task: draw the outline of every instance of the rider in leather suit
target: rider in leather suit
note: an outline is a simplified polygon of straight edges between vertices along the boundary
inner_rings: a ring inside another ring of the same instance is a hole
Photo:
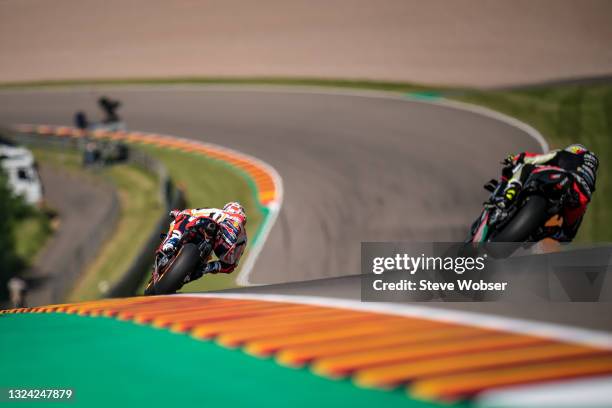
[[[232,273],[237,266],[247,244],[247,236],[245,227],[247,219],[244,209],[238,202],[229,202],[222,209],[212,208],[205,208],[178,210],[171,211],[169,215],[173,218],[168,235],[161,245],[161,250],[168,254],[177,250],[176,246],[185,231],[202,220],[208,220],[218,224],[218,232],[213,244],[213,251],[218,259],[205,264],[202,269],[196,271],[186,278],[185,283],[201,278],[206,273]]]
[[[538,166],[546,165],[559,167],[570,173],[574,179],[569,192],[569,200],[561,215],[563,219],[562,228],[552,238],[562,242],[569,242],[573,240],[577,232],[587,207],[595,190],[596,176],[599,163],[597,156],[583,145],[573,144],[562,150],[555,150],[545,154],[538,154],[525,152],[515,155],[510,155],[504,162],[505,166],[502,172],[502,182],[507,183],[504,191],[503,198],[498,204],[502,207],[507,206],[517,196],[530,173]],[[513,169],[519,164],[523,164],[520,170],[513,173]]]

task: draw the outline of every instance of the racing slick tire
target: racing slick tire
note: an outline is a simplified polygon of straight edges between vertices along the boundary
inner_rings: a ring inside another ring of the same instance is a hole
[[[507,225],[492,238],[490,242],[495,243],[508,243],[507,245],[496,245],[488,247],[488,252],[496,258],[504,258],[509,256],[524,243],[525,243],[534,232],[545,223],[549,216],[547,209],[547,201],[543,196],[534,195],[529,197],[524,205]]]
[[[200,262],[200,252],[197,246],[192,243],[187,243],[182,246],[166,272],[165,272],[155,284],[152,290],[156,295],[166,294],[170,294],[175,292],[182,287],[185,277],[193,272]]]

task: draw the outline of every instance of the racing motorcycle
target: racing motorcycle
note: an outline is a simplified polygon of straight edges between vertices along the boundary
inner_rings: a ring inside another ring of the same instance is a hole
[[[174,293],[182,287],[186,277],[207,263],[213,251],[213,246],[219,231],[218,225],[210,219],[199,219],[194,225],[189,224],[176,246],[176,250],[169,254],[163,252],[160,245],[156,251],[153,268],[152,275],[144,291],[144,295],[157,295]],[[163,241],[167,235],[163,233],[160,237]]]
[[[545,226],[546,222],[553,216],[560,213],[570,198],[569,190],[572,184],[572,174],[556,166],[541,165],[534,168],[529,175],[518,195],[506,206],[500,206],[496,204],[503,200],[505,184],[493,179],[483,186],[492,193],[485,203],[481,214],[473,224],[466,242],[475,246],[482,244],[493,256],[498,258],[510,256],[518,247],[530,243],[534,243],[551,236],[556,232],[555,227]],[[519,172],[524,164],[518,164],[512,169],[513,173]],[[516,243],[513,245],[487,245],[487,243]]]

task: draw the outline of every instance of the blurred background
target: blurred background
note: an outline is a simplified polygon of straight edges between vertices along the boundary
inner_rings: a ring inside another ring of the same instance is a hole
[[[394,1],[340,0],[330,4],[316,2],[269,0],[255,3],[243,1],[109,1],[80,3],[68,0],[54,1],[52,7],[43,1],[29,0],[18,1],[4,0],[2,6],[1,48],[3,59],[0,74],[1,81],[17,81],[79,79],[208,76],[271,77],[305,77],[404,81],[438,85],[491,87],[608,74],[612,68],[609,40],[612,35],[609,2],[589,0],[499,1],[484,2],[476,0],[444,1]]]
[[[119,141],[88,140],[52,142],[30,135],[16,143],[15,124],[72,125],[84,131],[152,131],[219,143],[261,157],[278,169],[287,186],[283,210],[252,275],[256,283],[286,282],[358,273],[357,243],[361,240],[462,240],[484,194],[477,187],[497,172],[497,160],[510,152],[542,149],[534,138],[504,126],[437,108],[337,96],[290,95],[280,89],[327,89],[329,93],[381,91],[432,101],[442,97],[486,106],[517,118],[536,128],[553,148],[573,142],[585,143],[599,155],[602,164],[597,195],[577,240],[587,243],[609,241],[609,139],[612,120],[612,48],[612,7],[608,1],[386,1],[375,3],[357,0],[320,4],[304,1],[268,1],[255,3],[239,1],[116,1],[98,2],[7,0],[0,2],[0,68],[3,177],[2,274],[0,297],[7,303],[11,292],[22,293],[28,287],[30,305],[105,296],[124,277],[144,269],[167,207],[180,203],[192,206],[220,205],[226,200],[241,199],[251,214],[250,235],[256,235],[265,216],[258,208],[247,179],[217,163],[150,146],[136,148]],[[193,291],[234,287],[233,276],[195,284]],[[180,189],[180,198],[163,194],[168,185]],[[380,219],[355,227],[354,219],[369,219],[378,213]],[[407,214],[401,223],[393,217],[396,212]],[[132,278],[129,293],[139,289]],[[323,219],[313,225],[303,219]]]
[[[250,243],[240,269],[231,275],[208,276],[183,288],[183,293],[227,289],[266,293],[302,294],[359,300],[360,243],[367,241],[463,241],[486,196],[481,184],[499,174],[501,160],[511,153],[559,148],[571,143],[583,143],[599,156],[598,186],[576,241],[587,246],[611,242],[612,154],[612,4],[609,0],[429,1],[385,0],[290,1],[128,0],[86,1],[0,0],[0,308],[31,306],[141,294],[150,273],[152,256],[173,208],[221,206],[237,199],[247,208]],[[612,331],[609,304],[597,302],[524,304],[499,303],[435,304],[440,310],[487,313],[495,325],[506,317],[572,326],[585,340],[601,339],[584,330]],[[262,181],[229,160],[180,148],[183,139],[226,147],[247,155],[278,179],[274,191],[261,192]],[[611,372],[609,360],[601,360],[602,371]],[[600,395],[605,383],[590,394]],[[247,283],[263,286],[239,289]]]

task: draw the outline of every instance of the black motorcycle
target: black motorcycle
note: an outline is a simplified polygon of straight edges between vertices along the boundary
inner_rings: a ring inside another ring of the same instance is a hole
[[[497,204],[503,200],[505,184],[493,179],[483,187],[492,193],[489,198],[484,204],[483,210],[479,218],[475,221],[470,230],[470,234],[466,242],[471,243],[475,246],[482,245],[495,257],[507,257],[524,243],[534,243],[554,234],[556,228],[545,226],[546,222],[553,216],[561,213],[569,198],[568,192],[572,184],[572,174],[556,166],[534,166],[518,195],[513,199],[509,205],[501,206]],[[517,243],[514,245],[485,245],[488,243]],[[513,172],[519,171],[522,163],[513,168]]]
[[[144,295],[157,295],[174,293],[182,287],[186,277],[205,265],[211,257],[215,240],[219,231],[218,226],[214,221],[207,219],[200,219],[184,232],[173,253],[168,254],[162,251],[161,244],[156,251],[152,275],[144,291]],[[161,239],[165,239],[166,235],[162,234]]]

